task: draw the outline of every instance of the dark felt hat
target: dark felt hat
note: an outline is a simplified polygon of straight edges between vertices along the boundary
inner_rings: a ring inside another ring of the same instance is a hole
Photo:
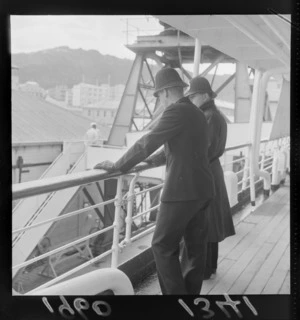
[[[209,81],[205,78],[200,76],[197,76],[190,81],[190,86],[189,90],[185,93],[185,96],[189,96],[199,92],[201,94],[208,93],[213,99],[218,95],[213,91],[212,90]]]
[[[154,96],[157,97],[157,93],[162,90],[167,88],[176,87],[187,87],[188,85],[184,82],[182,80],[176,70],[172,68],[167,67],[162,69],[158,71],[155,77],[155,89]]]

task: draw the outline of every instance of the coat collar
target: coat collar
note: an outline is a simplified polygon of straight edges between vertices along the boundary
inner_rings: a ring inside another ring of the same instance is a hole
[[[216,108],[214,101],[215,100],[209,100],[209,101],[203,104],[200,108],[202,111],[205,111],[211,108],[214,109]]]
[[[179,99],[176,103],[180,103],[184,102],[187,103],[191,103],[190,99],[186,97],[183,97]]]

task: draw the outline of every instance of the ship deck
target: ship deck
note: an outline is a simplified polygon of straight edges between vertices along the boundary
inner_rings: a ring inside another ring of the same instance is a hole
[[[229,237],[219,244],[219,254],[217,274],[214,279],[204,281],[200,295],[239,294],[290,294],[290,200],[290,191],[289,182],[288,181],[282,186],[252,212],[245,217],[234,217],[236,231],[236,235]],[[136,290],[136,295],[160,295],[161,293],[156,273],[146,279]]]

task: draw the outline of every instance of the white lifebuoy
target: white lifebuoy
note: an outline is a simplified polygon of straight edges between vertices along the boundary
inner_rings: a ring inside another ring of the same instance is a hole
[[[112,290],[115,295],[134,295],[134,291],[131,282],[125,273],[115,268],[105,268],[93,271],[87,273],[59,283],[46,288],[38,289],[30,291],[27,295],[77,295],[96,295],[107,290]]]

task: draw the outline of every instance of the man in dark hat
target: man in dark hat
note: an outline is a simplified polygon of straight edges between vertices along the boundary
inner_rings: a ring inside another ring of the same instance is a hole
[[[207,79],[201,76],[197,76],[191,80],[189,89],[186,95],[191,101],[194,104],[203,111],[208,123],[210,144],[208,154],[215,185],[216,194],[214,199],[209,206],[209,225],[208,244],[205,275],[204,279],[208,279],[216,273],[218,256],[218,243],[225,239],[227,237],[235,234],[234,226],[229,202],[222,168],[219,159],[224,154],[227,136],[227,124],[225,118],[217,108],[214,102],[214,99],[217,95],[212,89]]]
[[[205,210],[214,195],[214,189],[213,178],[210,170],[208,158],[208,127],[204,114],[183,95],[183,88],[187,86],[181,79],[175,69],[169,68],[163,68],[156,74],[154,95],[158,98],[165,109],[157,125],[147,134],[142,137],[115,163],[107,161],[96,165],[95,168],[111,171],[119,170],[124,173],[140,162],[144,160],[162,145],[165,147],[166,175],[156,226],[152,242],[152,248],[156,264],[158,277],[161,288],[163,294],[200,294],[205,266],[206,258],[208,223],[207,214]],[[184,239],[184,250],[181,263],[179,259],[179,245],[182,238]],[[156,162],[158,158],[162,158],[161,153],[148,158],[148,162]]]

